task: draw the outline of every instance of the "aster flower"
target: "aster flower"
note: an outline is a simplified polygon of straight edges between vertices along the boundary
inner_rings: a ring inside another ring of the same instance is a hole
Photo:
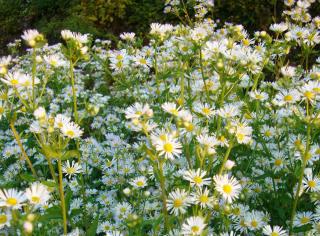
[[[25,193],[26,197],[31,204],[38,206],[43,206],[47,204],[47,203],[50,198],[50,192],[49,192],[47,187],[40,183],[33,183],[30,187],[26,189]]]
[[[189,181],[192,187],[193,186],[201,187],[206,185],[210,185],[210,178],[204,178],[205,174],[206,176],[206,171],[200,170],[202,169],[199,169],[195,170],[189,170],[184,173],[183,177],[184,179]]]
[[[7,226],[8,227],[10,226],[10,222],[12,218],[12,217],[9,211],[5,212],[0,212],[0,229],[2,229]]]
[[[192,199],[189,196],[187,192],[183,189],[176,189],[170,193],[168,198],[167,201],[167,207],[170,212],[171,213],[175,215],[183,214],[186,212],[186,208],[189,206]]]
[[[74,161],[73,160],[70,164],[70,162],[68,159],[62,166],[62,172],[68,176],[71,177],[77,174],[82,172],[82,168],[80,164],[79,164]]]
[[[70,123],[66,123],[61,129],[62,134],[66,137],[73,139],[80,138],[82,136],[83,132],[78,125],[72,122],[68,122]]]
[[[182,234],[188,236],[190,236],[201,235],[203,231],[206,226],[205,221],[202,217],[198,216],[194,217],[191,217],[186,219],[182,226]]]
[[[20,209],[24,203],[26,199],[26,197],[24,193],[16,190],[17,189],[9,189],[7,190],[3,189],[5,190],[0,190],[0,206],[3,207],[3,206],[6,207],[14,209]]]
[[[213,179],[215,183],[215,189],[221,194],[223,198],[226,202],[230,203],[236,199],[239,195],[241,190],[241,186],[237,180],[233,177],[231,177],[229,178],[227,174],[222,176],[218,175],[214,176]]]
[[[263,234],[269,236],[287,236],[287,232],[286,231],[282,229],[283,228],[279,226],[275,226],[271,227],[270,225],[266,225],[263,229]]]
[[[144,176],[140,176],[140,177],[135,178],[131,181],[130,182],[131,185],[136,188],[144,188],[147,184],[147,180]]]
[[[160,138],[156,141],[155,146],[157,151],[158,151],[160,156],[164,156],[167,159],[173,160],[175,156],[176,157],[180,155],[178,154],[181,154],[182,150],[181,151],[182,146],[178,140],[171,137],[169,134],[165,140],[163,140]]]

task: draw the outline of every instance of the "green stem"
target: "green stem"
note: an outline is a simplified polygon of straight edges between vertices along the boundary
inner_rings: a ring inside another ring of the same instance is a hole
[[[167,206],[167,202],[165,186],[165,177],[163,171],[163,162],[161,159],[159,162],[159,176],[160,184],[162,195],[163,206],[164,224],[164,228],[165,232],[167,232],[169,227],[168,226],[168,217]]]
[[[75,121],[77,124],[79,120],[78,119],[77,102],[77,98],[75,86],[74,69],[74,65],[72,61],[70,59],[70,73],[72,89],[73,96],[73,100],[74,114]]]
[[[32,67],[32,105],[34,111],[35,108],[35,83],[36,67],[36,50],[34,47],[32,54],[32,64],[33,62]]]
[[[303,156],[301,173],[299,177],[297,190],[295,196],[292,209],[291,216],[289,231],[289,235],[291,236],[293,235],[292,230],[293,232],[293,222],[295,217],[297,205],[299,200],[299,194],[301,189],[304,173],[304,171],[307,165],[307,157],[309,152],[310,146],[311,128],[310,121],[308,121],[307,128],[307,139],[306,144],[305,151]],[[309,117],[309,103],[307,100],[307,106],[306,104],[307,110],[307,117]]]
[[[59,188],[61,204],[61,208],[63,220],[63,226],[64,234],[67,234],[67,219],[66,210],[65,201],[63,185],[62,172],[62,165],[61,158],[58,159],[58,163],[59,181]]]
[[[204,72],[203,67],[203,63],[202,54],[201,45],[199,49],[200,66],[201,74],[204,85],[207,98],[209,104],[211,105],[211,103],[208,89],[206,84]]]
[[[232,147],[233,149],[233,145],[234,144],[230,143],[228,148],[226,152],[221,166],[219,170],[218,175],[221,175],[223,173],[225,165],[227,161],[230,154]]]
[[[11,121],[10,123],[10,127],[12,131],[16,141],[17,141],[17,143],[21,151],[21,153],[24,158],[27,162],[28,165],[31,170],[32,173],[34,177],[37,177],[36,171],[35,170],[30,159],[29,158],[21,142],[20,136],[19,135],[14,126],[14,121]]]

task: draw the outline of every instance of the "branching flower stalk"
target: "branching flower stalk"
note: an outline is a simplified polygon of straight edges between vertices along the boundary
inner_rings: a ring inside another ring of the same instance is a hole
[[[61,158],[58,158],[58,164],[59,182],[59,188],[60,198],[61,208],[63,220],[63,228],[64,234],[67,234],[67,217],[65,201],[64,191],[63,182],[62,167],[62,163]]]
[[[20,136],[14,126],[15,120],[14,122],[14,117],[10,122],[10,124],[9,124],[12,131],[15,139],[21,151],[21,153],[23,157],[26,161],[34,177],[37,177],[37,174],[30,159],[27,154],[22,144]]]
[[[32,55],[32,109],[34,110],[36,109],[35,105],[36,107],[36,101],[35,96],[36,98],[35,90],[35,86],[36,70],[37,65],[36,58],[36,48],[33,48]]]
[[[298,184],[293,203],[291,214],[289,229],[289,236],[293,235],[293,223],[296,213],[296,211],[300,195],[301,188],[304,175],[304,172],[307,165],[308,157],[310,148],[311,134],[311,117],[309,105],[309,101],[307,99],[306,101],[306,110],[307,118],[306,116],[307,122],[307,129],[306,144],[304,153],[302,149],[301,152],[303,152],[302,159],[302,166],[300,175],[298,180]]]

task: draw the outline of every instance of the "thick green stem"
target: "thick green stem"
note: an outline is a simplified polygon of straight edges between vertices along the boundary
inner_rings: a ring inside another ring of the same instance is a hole
[[[35,99],[35,84],[36,68],[36,50],[34,47],[32,54],[32,64],[33,62],[32,67],[32,106],[34,110],[35,108],[35,104],[36,106]]]
[[[74,115],[75,121],[77,124],[79,120],[78,119],[77,102],[77,98],[75,85],[74,70],[74,65],[72,61],[70,59],[70,73],[72,89],[73,99]]]
[[[164,223],[164,227],[166,233],[168,230],[168,219],[167,204],[167,200],[165,186],[165,177],[163,171],[163,162],[161,159],[159,162],[159,177],[161,190],[162,194],[163,207]]]
[[[58,163],[59,181],[59,188],[61,204],[61,208],[63,220],[63,226],[64,234],[67,234],[67,219],[66,210],[65,201],[63,185],[62,172],[62,165],[61,158],[58,159]]]
[[[29,167],[30,168],[33,175],[33,176],[37,177],[36,171],[35,170],[30,159],[29,158],[21,142],[21,141],[20,137],[14,126],[14,121],[11,121],[10,123],[10,127],[12,131],[16,141],[21,151],[21,153],[24,159],[26,160]]]
[[[225,154],[223,161],[219,170],[218,175],[220,175],[223,173],[225,166],[225,165],[228,159],[232,148],[233,148],[233,144],[231,143],[230,143],[228,148]]]
[[[307,138],[306,145],[304,153],[302,162],[302,166],[301,173],[299,177],[297,190],[295,196],[292,209],[291,216],[289,231],[289,235],[292,236],[293,234],[293,223],[296,213],[296,211],[299,199],[299,196],[302,184],[304,173],[305,169],[307,165],[307,158],[309,154],[310,145],[311,131],[311,126],[310,121],[308,121],[307,128]],[[307,110],[307,116],[309,119],[309,103],[307,100],[307,106],[306,104]]]
[[[207,99],[209,104],[211,105],[210,97],[207,85],[206,84],[204,72],[203,68],[203,64],[202,53],[201,47],[200,46],[199,50],[200,66],[201,74],[204,85],[205,90]]]

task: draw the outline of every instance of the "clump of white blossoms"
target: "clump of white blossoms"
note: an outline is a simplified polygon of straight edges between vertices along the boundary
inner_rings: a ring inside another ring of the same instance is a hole
[[[1,172],[0,209],[0,234],[35,235],[96,235],[210,235],[214,236],[257,235],[283,236],[288,235],[320,235],[320,177],[319,167],[320,145],[319,137],[320,117],[320,59],[319,55],[320,33],[320,19],[312,9],[316,0],[284,0],[283,18],[264,30],[250,33],[241,25],[219,22],[208,18],[215,2],[202,0],[190,1],[169,0],[165,4],[165,13],[172,13],[181,19],[181,24],[152,23],[146,40],[135,33],[122,33],[117,44],[105,39],[95,39],[90,35],[65,30],[61,32],[62,44],[47,45],[44,35],[35,30],[26,30],[21,37],[29,48],[24,56],[8,55],[0,58],[0,168]],[[19,40],[9,47],[18,47]]]

